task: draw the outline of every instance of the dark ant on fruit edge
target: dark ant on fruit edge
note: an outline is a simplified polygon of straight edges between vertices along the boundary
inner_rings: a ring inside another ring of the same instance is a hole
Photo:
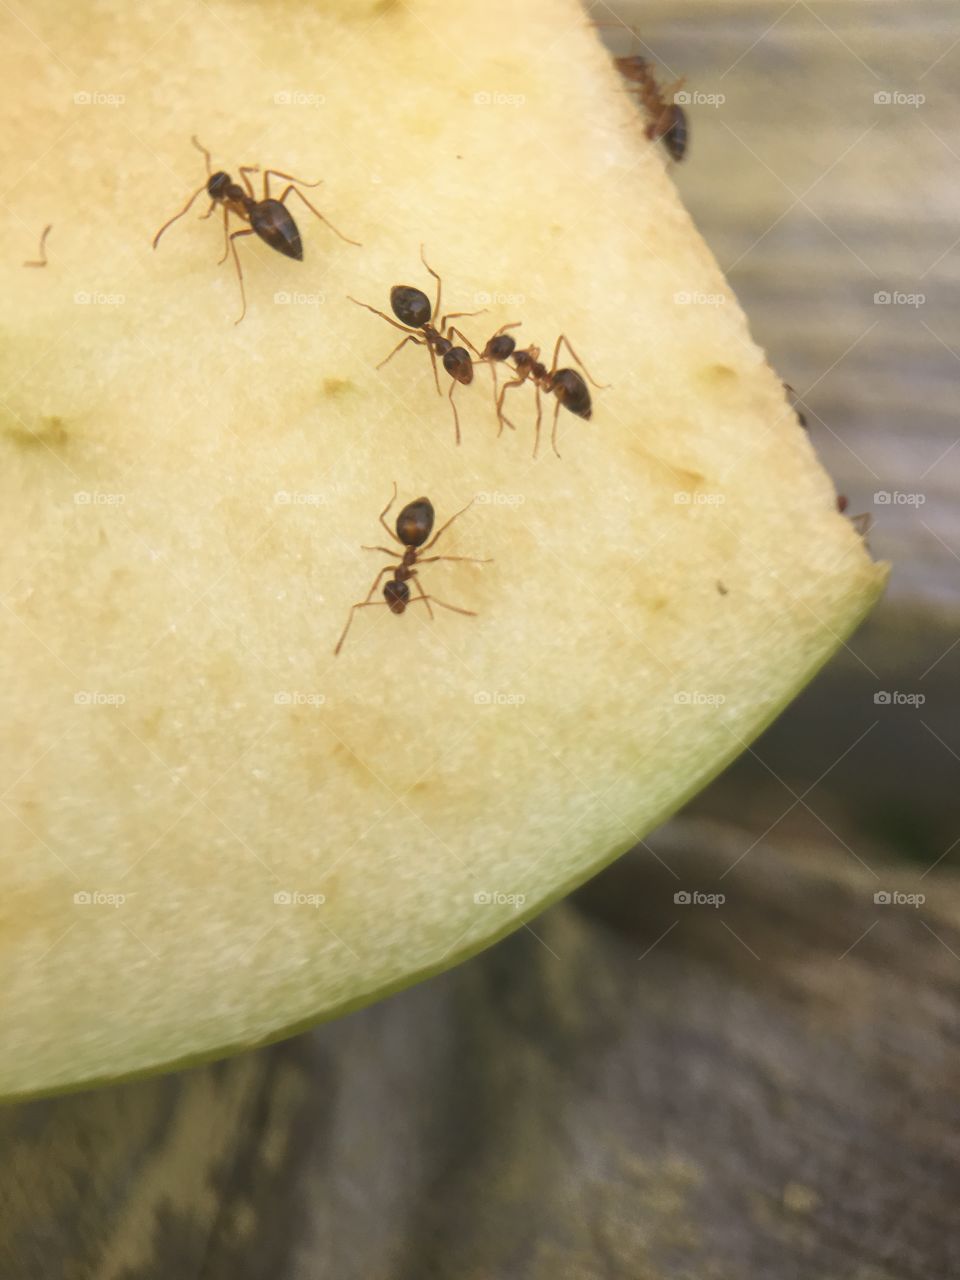
[[[868,512],[847,516],[855,530],[862,538],[866,538],[872,526],[872,518]],[[849,500],[846,494],[839,494],[836,501],[837,511],[841,514],[847,515],[849,504]]]
[[[402,615],[408,606],[419,601],[425,602],[430,618],[434,617],[431,604],[468,616],[476,616],[475,612],[441,601],[435,597],[426,595],[419,581],[417,566],[438,561],[456,561],[483,564],[491,560],[459,556],[434,555],[425,557],[423,553],[431,548],[456,519],[473,505],[473,500],[447,520],[431,538],[435,520],[435,510],[429,499],[421,497],[404,506],[396,519],[395,532],[384,519],[397,499],[397,486],[394,482],[392,497],[378,518],[387,532],[401,547],[401,551],[379,546],[363,546],[363,550],[378,551],[399,559],[399,564],[386,566],[378,573],[365,600],[352,606],[345,626],[334,651],[335,656],[340,653],[357,610],[369,607],[387,606],[393,614]],[[390,577],[383,588],[383,600],[377,601],[372,598],[383,578],[389,573]],[[418,593],[411,598],[411,582]]]
[[[521,386],[529,379],[535,385],[537,413],[533,457],[538,455],[542,418],[542,393],[555,395],[556,403],[550,443],[556,456],[560,457],[557,443],[559,412],[561,406],[587,421],[592,417],[592,400],[584,377],[573,368],[557,368],[561,346],[565,345],[592,385],[603,390],[610,384],[600,384],[595,381],[565,335],[558,336],[549,370],[540,360],[540,348],[532,345],[525,348],[518,348],[516,340],[507,330],[518,327],[519,321],[501,327],[486,344],[482,359],[491,364],[495,391],[497,386],[495,365],[512,359],[515,377],[503,384],[496,398],[499,437],[505,425],[516,429],[503,410],[504,397],[509,389]]]
[[[447,322],[453,319],[481,314],[481,311],[447,313],[441,316],[442,279],[427,262],[421,245],[420,256],[424,266],[437,282],[435,301],[432,306],[426,294],[418,288],[408,285],[395,285],[390,290],[390,303],[396,320],[374,307],[348,295],[348,300],[380,317],[406,335],[376,368],[381,369],[408,343],[426,346],[431,359],[438,394],[442,395],[437,368],[437,356],[452,380],[448,395],[454,419],[456,444],[461,442],[459,416],[453,396],[458,385],[469,385],[474,379],[473,361],[467,347],[479,358],[479,352],[462,331]],[[466,346],[456,346],[453,337],[461,339]]]
[[[677,162],[684,160],[689,144],[689,125],[686,113],[681,105],[674,100],[675,95],[685,82],[682,77],[661,91],[649,60],[639,55],[631,55],[614,59],[616,67],[631,86],[647,118],[646,135],[652,141],[662,141],[672,159]]]
[[[248,174],[261,172],[259,166],[240,166],[239,173],[244,185],[234,182],[230,174],[220,170],[213,172],[210,153],[194,136],[190,141],[205,157],[207,180],[193,194],[181,210],[160,227],[153,240],[154,250],[167,229],[187,212],[201,193],[206,192],[211,202],[210,207],[200,220],[209,218],[218,205],[223,209],[224,251],[218,265],[222,264],[232,251],[237,273],[242,303],[242,312],[235,323],[239,324],[246,314],[246,301],[242,270],[235,243],[238,238],[254,234],[279,253],[299,261],[303,259],[303,248],[299,229],[285,202],[292,193],[297,194],[310,211],[342,240],[359,248],[359,243],[344,235],[310,202],[298,187],[317,187],[321,182],[308,182],[274,169],[263,170],[263,196],[257,199]],[[270,180],[272,176],[289,184],[278,198],[270,196]],[[231,233],[228,228],[231,214],[249,225]]]
[[[808,423],[805,415],[800,406],[800,398],[792,386],[784,382],[783,385],[786,392],[788,400],[795,414],[799,424],[803,429],[808,430]]]

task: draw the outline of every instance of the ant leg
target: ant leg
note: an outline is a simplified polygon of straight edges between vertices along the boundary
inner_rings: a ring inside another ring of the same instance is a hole
[[[241,237],[255,234],[252,228],[243,228],[229,235],[229,242],[233,255],[237,271],[242,303],[242,312],[234,324],[239,324],[245,316],[246,310],[246,301],[242,270],[236,248],[235,240]]]
[[[503,412],[503,404],[507,390],[513,387],[518,387],[523,385],[524,379],[519,378],[508,381],[502,386],[496,407],[498,418],[500,425],[498,432],[498,438],[502,433],[503,425],[505,424],[514,430],[516,429],[514,424],[507,418]]]
[[[376,365],[377,370],[382,369],[393,357],[401,349],[408,343],[412,342],[418,345],[422,345],[421,340],[414,335],[408,335],[396,346],[386,358]]]
[[[269,180],[270,176],[274,176],[297,186],[304,186],[308,188],[316,188],[323,183],[323,179],[312,182],[272,169],[268,169],[264,171],[264,198],[270,198],[269,187]]]
[[[259,166],[241,166],[238,171],[247,189],[247,191],[251,199],[256,199],[255,193],[252,185],[247,175],[251,173],[257,173],[261,170]]]
[[[381,311],[352,297],[351,295],[347,295],[347,299],[359,306],[369,311],[383,319],[400,331],[407,333],[411,332],[410,327],[401,324]]]
[[[458,446],[461,444],[461,436],[458,411],[453,398],[456,389],[459,384],[458,379],[452,379],[448,396],[453,414],[455,426],[455,439]]]
[[[206,220],[211,216],[215,209],[217,204],[217,200],[212,200],[209,208],[206,214],[200,215],[200,218],[197,220]]]
[[[561,456],[557,446],[557,441],[559,418],[559,411],[562,401],[558,397],[557,399],[555,410],[553,426],[551,436],[551,445],[558,460]]]
[[[186,214],[196,199],[202,192],[206,191],[206,183],[203,183],[193,194],[182,209],[161,226],[155,235],[152,245],[155,250],[161,237],[164,233],[173,223]]]
[[[429,599],[424,592],[415,570],[411,574],[414,585],[419,593],[419,598],[423,600],[426,604],[429,617],[433,620],[434,616]]]
[[[437,280],[437,290],[435,303],[432,314],[436,317],[440,315],[440,309],[442,290],[442,281],[440,276],[427,262],[424,255],[424,247],[421,243],[420,250],[421,261],[428,272]]]
[[[390,500],[378,517],[381,524],[386,530],[391,538],[402,546],[405,546],[394,530],[392,530],[385,520],[386,515],[396,500],[398,492],[396,482],[393,482],[393,492]]]
[[[221,265],[226,259],[229,253],[229,236],[228,232],[229,210],[226,205],[223,206],[224,216],[223,222],[224,240],[224,247],[222,257],[218,261],[217,265]]]
[[[599,389],[608,389],[611,384],[600,384],[595,381],[565,335],[561,334],[558,338],[555,347],[551,372],[555,373],[557,369],[557,361],[561,344],[565,344],[574,359],[586,375],[591,384]]]
[[[211,156],[209,150],[203,146],[194,134],[191,139],[192,144],[205,156],[206,168],[208,179],[212,173]]]
[[[443,394],[439,383],[438,368],[435,353],[432,345],[428,342],[427,345],[429,354],[431,359],[436,388],[439,396]]]
[[[418,556],[417,563],[422,564],[431,563],[441,561],[450,561],[467,562],[476,564],[493,563],[492,558],[478,558],[458,556],[451,556],[442,555],[423,558]]]
[[[348,619],[334,652],[335,656],[339,653],[353,619],[353,615],[356,609],[376,605],[388,604],[388,601],[373,601],[372,596],[377,589],[384,576],[388,574],[394,574],[395,566],[386,566],[377,575],[364,601],[358,603],[351,607]]]
[[[481,354],[468,337],[459,329],[451,325],[447,331],[448,340],[451,335],[455,335],[461,339],[474,353],[479,358]],[[478,313],[463,313],[466,314],[480,314]]]
[[[279,198],[279,203],[284,204],[287,198],[291,192],[295,193],[308,208],[340,238],[347,243],[358,247],[362,247],[360,242],[354,240],[347,236],[331,223],[303,194],[298,187],[291,183]]]
[[[402,553],[398,551],[380,546],[373,546],[361,544],[361,549],[379,552],[400,558],[402,558]]]
[[[484,308],[476,311],[466,312],[446,313],[440,320],[438,327],[441,332],[445,331],[448,338],[452,332],[459,333],[461,337],[465,337],[462,332],[447,324],[448,321],[455,318],[470,317],[486,313],[488,309]],[[468,344],[475,350],[472,344]]]
[[[337,656],[341,650],[353,620],[354,613],[359,609],[367,607],[379,607],[388,605],[388,601],[374,601],[369,599],[363,602],[360,602],[352,606],[348,618],[347,622],[334,650],[334,656]]]
[[[466,616],[477,617],[476,611],[469,610],[443,602],[435,597],[423,595],[419,597],[428,603],[432,603],[449,610]]]
[[[467,504],[447,520],[434,535],[420,550],[425,551],[434,545],[445,530],[460,516],[470,509],[476,500],[475,497]],[[418,560],[420,559],[418,554]]]
[[[535,440],[533,454],[533,458],[537,458],[540,440],[542,417],[542,396],[539,384],[536,384],[535,393],[537,412],[535,431]]]

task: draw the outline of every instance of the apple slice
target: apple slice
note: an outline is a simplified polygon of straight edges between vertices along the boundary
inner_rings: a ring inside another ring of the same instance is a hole
[[[572,0],[293,4],[209,3],[183,21],[175,4],[77,6],[57,0],[6,30],[2,58],[12,98],[4,211],[3,454],[5,577],[4,836],[0,858],[0,1095],[36,1094],[187,1063],[278,1038],[453,964],[516,928],[662,822],[766,725],[863,618],[886,578],[835,506],[835,494],[714,262],[678,201],[665,167],[586,17]],[[566,333],[598,383],[590,421],[560,410],[559,461],[546,444],[533,460],[533,386],[508,393],[509,428],[499,438],[488,367],[458,391],[462,447],[424,350],[411,344],[379,373],[375,368],[401,335],[345,295],[388,310],[391,285],[434,286],[419,260],[420,244],[444,279],[444,309],[487,312],[459,322],[478,347],[502,324],[545,353]],[[220,266],[221,215],[199,222],[203,199],[151,249],[151,237],[206,178],[194,132],[223,169],[268,165],[326,185],[305,195],[362,249],[341,242],[291,194],[305,253],[300,263],[249,237],[237,241],[249,307],[242,324],[233,262]],[[429,594],[476,615],[361,609],[339,658],[332,653],[347,616],[389,558],[360,548],[388,540],[377,518],[397,483],[400,505],[426,494],[441,523],[473,499],[435,551],[493,563],[435,562],[421,570]],[[48,221],[47,266],[24,270]]]

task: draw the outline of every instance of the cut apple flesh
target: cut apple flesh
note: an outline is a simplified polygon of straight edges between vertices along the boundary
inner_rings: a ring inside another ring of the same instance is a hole
[[[836,508],[834,491],[666,172],[589,21],[572,0],[303,4],[209,4],[184,21],[173,4],[83,10],[59,0],[5,31],[9,192],[3,209],[2,442],[5,652],[0,939],[0,1095],[21,1096],[128,1076],[261,1043],[399,988],[487,946],[636,842],[731,760],[815,672],[875,601],[886,575]],[[391,285],[435,286],[419,261],[419,246],[444,279],[444,311],[487,311],[456,321],[479,348],[504,323],[548,364],[558,334],[566,334],[597,383],[589,422],[560,410],[559,461],[548,446],[555,399],[544,397],[545,441],[533,460],[534,388],[508,392],[509,427],[498,437],[489,367],[457,391],[464,444],[456,448],[444,369],[438,398],[426,349],[409,344],[379,373],[374,368],[402,336],[345,295],[388,311]],[[306,256],[296,263],[251,236],[237,240],[249,307],[241,325],[236,274],[203,196],[151,251],[152,235],[206,178],[194,132],[226,171],[257,164],[326,183],[304,194],[362,249],[341,242],[291,194]],[[349,611],[391,559],[360,544],[394,546],[377,519],[397,483],[399,506],[427,495],[441,524],[473,499],[430,554],[488,559],[423,565],[424,591],[475,616],[419,606],[359,609],[341,656],[332,653]],[[48,221],[47,267],[24,270]]]

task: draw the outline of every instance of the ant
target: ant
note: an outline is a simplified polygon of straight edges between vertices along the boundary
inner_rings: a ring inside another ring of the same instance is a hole
[[[342,233],[304,196],[298,186],[317,187],[321,182],[309,183],[273,169],[263,170],[263,197],[257,200],[248,174],[260,172],[259,166],[241,166],[239,171],[244,187],[233,181],[230,174],[220,169],[213,173],[210,152],[193,136],[191,142],[205,157],[208,180],[195,191],[181,211],[168,220],[157,232],[152,243],[155,250],[164,233],[173,223],[186,214],[198,196],[205,191],[211,202],[210,207],[200,220],[209,218],[218,204],[224,209],[224,252],[217,265],[223,264],[231,250],[237,271],[242,303],[241,314],[235,323],[239,324],[247,312],[242,270],[235,243],[237,238],[255,234],[269,246],[286,256],[301,261],[303,257],[303,248],[299,230],[285,203],[291,192],[297,194],[305,205],[341,239],[352,245],[360,245]],[[278,199],[270,196],[270,176],[289,182]],[[229,219],[232,214],[250,226],[229,233]]]
[[[872,526],[872,520],[869,513],[862,513],[848,517],[855,530],[862,538],[866,538]],[[837,511],[841,514],[846,514],[849,506],[849,500],[846,494],[839,494],[836,503]]]
[[[47,259],[45,246],[47,238],[52,228],[52,224],[48,224],[43,230],[39,243],[39,256],[37,260],[27,260],[22,263],[23,267],[38,268],[47,266]]]
[[[422,553],[432,547],[455,520],[473,505],[473,500],[447,520],[431,538],[435,517],[434,507],[427,497],[421,497],[403,507],[396,520],[394,533],[385,518],[397,497],[397,486],[394,481],[392,497],[378,518],[391,538],[400,544],[402,552],[379,546],[362,546],[366,550],[379,551],[399,558],[399,564],[385,567],[378,573],[365,600],[352,606],[346,624],[333,653],[339,655],[357,609],[386,605],[393,614],[402,614],[410,604],[423,600],[430,617],[434,617],[431,603],[466,616],[476,616],[476,612],[443,602],[424,594],[415,565],[440,561],[466,561],[479,564],[492,562],[468,557],[438,555],[424,557]],[[384,601],[376,601],[371,598],[386,574],[392,575],[383,588]],[[419,594],[412,599],[409,584],[412,580]]]
[[[453,378],[448,395],[453,413],[457,446],[461,443],[459,416],[453,397],[457,386],[470,384],[474,379],[473,360],[464,346],[455,346],[451,338],[458,337],[479,357],[479,352],[461,330],[447,323],[451,319],[481,314],[482,311],[448,313],[441,316],[442,279],[427,263],[422,244],[420,254],[424,268],[437,280],[436,299],[432,306],[426,294],[418,288],[407,285],[394,285],[390,292],[390,302],[396,321],[377,309],[348,295],[348,300],[376,314],[407,335],[376,368],[381,369],[409,342],[426,346],[431,359],[437,391],[441,394],[436,358],[440,356],[445,370]],[[438,327],[432,322],[438,316]]]
[[[793,409],[800,426],[805,430],[809,429],[807,420],[805,415],[800,407],[800,398],[792,386],[784,382],[783,385],[787,393],[787,397],[792,409]]]
[[[552,364],[549,369],[539,360],[540,348],[532,345],[524,349],[518,349],[516,340],[505,331],[518,325],[519,321],[502,327],[486,344],[482,359],[491,363],[513,359],[515,377],[502,385],[496,403],[500,435],[505,424],[513,429],[514,425],[503,413],[503,404],[506,393],[511,387],[520,386],[530,378],[536,387],[537,415],[533,456],[538,456],[542,417],[542,393],[555,394],[557,400],[550,443],[556,456],[560,457],[557,442],[559,411],[562,405],[579,417],[588,420],[592,417],[592,400],[584,378],[574,368],[557,368],[561,345],[565,345],[592,385],[603,390],[610,384],[599,384],[592,377],[564,334],[558,337],[554,350]],[[496,375],[494,371],[494,384],[496,388]]]
[[[670,100],[683,84],[685,79],[681,78],[661,91],[649,61],[640,54],[614,58],[614,64],[626,80],[637,87],[629,90],[635,94],[647,117],[646,136],[652,141],[662,140],[673,161],[680,162],[685,157],[689,139],[689,127],[686,112],[677,102]]]

